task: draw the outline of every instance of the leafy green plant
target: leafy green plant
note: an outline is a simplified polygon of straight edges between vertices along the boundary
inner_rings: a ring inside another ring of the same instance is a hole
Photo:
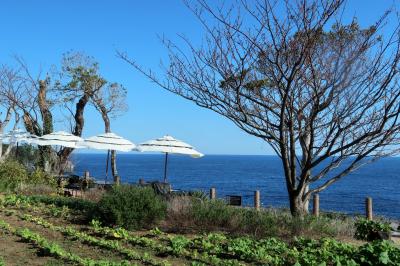
[[[237,213],[233,207],[227,206],[225,202],[221,200],[204,201],[200,201],[194,200],[190,210],[190,214],[196,224],[199,226],[223,227],[230,223],[233,220]]]
[[[360,247],[358,252],[356,255],[356,260],[359,264],[364,265],[390,265],[388,266],[400,265],[400,248],[395,247],[390,241],[384,240],[382,241],[375,241],[366,244]]]
[[[57,244],[48,240],[37,233],[33,232],[26,228],[18,229],[18,230],[12,227],[7,223],[1,220],[0,221],[0,229],[20,237],[23,240],[31,243],[35,246],[42,252],[51,256],[57,258],[79,265],[86,266],[127,266],[132,264],[127,261],[117,262],[113,262],[105,260],[95,260],[88,258],[83,258],[79,256],[65,250]]]
[[[70,214],[70,210],[67,206],[57,207],[53,204],[48,206],[48,211],[51,216],[55,217],[68,218]]]
[[[356,221],[355,226],[356,227],[355,238],[360,240],[364,240],[371,241],[380,239],[379,233],[383,233],[390,234],[391,228],[389,224],[387,223],[372,220],[368,220],[363,218]]]
[[[159,236],[163,234],[163,232],[157,227],[154,228],[150,230],[150,234],[154,236]]]
[[[24,166],[20,163],[16,161],[11,160],[7,160],[5,161],[0,163],[0,190],[3,191],[13,191],[21,184],[25,182],[28,182],[29,178],[28,174]]]
[[[172,253],[175,254],[180,254],[186,247],[190,242],[190,240],[183,236],[176,236],[171,238],[170,239],[170,244],[172,248]]]
[[[137,229],[150,226],[166,216],[166,203],[158,196],[154,192],[151,188],[127,186],[115,186],[112,190],[104,195],[97,205],[98,217],[101,222],[106,225],[115,225],[127,228],[128,229]]]
[[[95,237],[83,232],[77,230],[72,227],[67,226],[67,227],[60,226],[56,226],[45,220],[39,217],[35,217],[31,215],[25,215],[27,214],[21,216],[22,219],[28,221],[36,223],[36,224],[55,231],[58,231],[72,238],[88,244],[94,246],[118,252],[125,257],[130,260],[137,260],[149,265],[168,265],[168,263],[161,261],[156,260],[148,256],[146,253],[142,255],[131,249],[123,247],[118,241],[114,240],[109,240]],[[113,235],[115,238],[116,236],[114,233]],[[118,238],[122,238],[119,235]]]
[[[50,174],[44,171],[40,168],[36,168],[34,171],[29,174],[29,182],[32,184],[45,184],[50,186],[55,187],[57,186],[57,182],[55,178]]]

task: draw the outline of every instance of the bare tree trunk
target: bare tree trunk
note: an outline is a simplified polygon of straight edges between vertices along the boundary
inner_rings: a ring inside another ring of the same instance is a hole
[[[289,193],[289,197],[290,209],[292,215],[294,216],[303,217],[308,214],[309,211],[308,208],[309,199],[304,200],[301,194],[295,193]]]
[[[39,81],[38,104],[43,122],[41,135],[50,134],[53,130],[53,119],[49,104],[47,100],[47,80],[41,80]],[[54,166],[51,161],[52,153],[52,148],[49,146],[42,146],[39,148],[41,157],[40,161],[40,165],[43,167],[44,171],[48,172],[52,170],[53,166]]]
[[[104,121],[105,133],[110,133],[111,131],[110,118],[109,120],[108,112],[107,108],[106,108],[101,99],[99,99],[95,98],[94,100],[98,110],[100,111],[103,121]],[[111,150],[111,169],[113,177],[114,183],[118,185],[120,181],[119,179],[117,167],[116,158],[116,152],[115,150]]]
[[[74,117],[75,121],[75,127],[73,133],[76,136],[82,136],[82,133],[84,125],[84,111],[85,107],[88,102],[90,97],[88,94],[84,94],[79,100],[76,105],[76,109]],[[70,156],[74,149],[72,148],[64,147],[63,149],[58,152],[59,162],[60,166],[59,169],[59,173],[60,175],[64,173],[64,169],[67,162]]]
[[[7,110],[6,116],[5,116],[4,120],[0,122],[0,132],[1,136],[4,134],[4,129],[9,123],[11,119],[12,113],[13,108],[11,107],[10,106]],[[0,159],[3,160],[3,137],[1,137],[0,147]],[[15,124],[17,124],[19,119],[17,119],[18,117],[17,115],[16,118]]]
[[[119,184],[119,180],[120,181],[118,177],[118,173],[116,161],[116,152],[117,151],[113,150],[111,152],[111,164],[112,174],[114,179],[114,183]]]
[[[116,152],[115,150],[111,150],[111,170],[113,177],[113,179],[115,184],[119,184],[118,172],[117,168],[116,157]],[[110,133],[111,131],[110,120],[106,111],[105,108],[100,108],[102,112],[102,116],[105,126],[105,131],[106,133]]]

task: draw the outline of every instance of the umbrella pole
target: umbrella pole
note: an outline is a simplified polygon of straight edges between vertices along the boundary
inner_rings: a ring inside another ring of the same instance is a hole
[[[109,164],[110,150],[108,150],[107,155],[106,170],[106,176],[105,185],[107,183],[108,173]]]
[[[168,157],[168,153],[166,153],[165,158],[164,173],[164,183],[166,183],[167,179],[167,169]]]

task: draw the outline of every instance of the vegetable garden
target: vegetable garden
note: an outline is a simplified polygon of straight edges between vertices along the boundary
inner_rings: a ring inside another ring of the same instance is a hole
[[[35,249],[38,256],[51,258],[51,265],[69,264],[74,265],[400,265],[400,249],[389,241],[373,241],[359,246],[340,242],[330,238],[324,238],[317,240],[298,238],[289,243],[283,241],[276,238],[256,239],[246,236],[234,237],[221,233],[212,233],[192,235],[183,235],[166,233],[156,228],[152,230],[130,231],[122,228],[102,226],[98,220],[92,220],[87,226],[79,218],[79,210],[74,209],[70,201],[51,203],[51,200],[39,200],[33,197],[28,197],[9,195],[1,198],[0,213],[0,230],[2,237],[13,237],[29,245],[30,249]],[[8,265],[6,256],[0,264]]]

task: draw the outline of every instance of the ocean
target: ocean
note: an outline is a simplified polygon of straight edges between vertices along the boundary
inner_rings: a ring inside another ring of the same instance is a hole
[[[168,166],[168,181],[173,188],[187,191],[200,190],[208,193],[211,186],[216,188],[218,198],[222,198],[228,195],[242,195],[243,205],[253,205],[253,194],[255,190],[260,190],[262,206],[285,207],[289,206],[281,162],[277,156],[229,155],[208,155],[198,159],[177,155],[170,155]],[[367,165],[350,174],[320,193],[320,211],[337,211],[352,214],[365,214],[365,197],[372,197],[374,214],[392,218],[400,219],[400,158],[394,157],[383,159],[372,164]],[[118,171],[123,183],[136,183],[141,178],[147,181],[162,181],[164,170],[164,154],[128,154],[118,153],[117,158]],[[75,173],[81,176],[86,169],[99,180],[105,179],[106,154],[75,153],[72,157],[75,167]],[[108,180],[113,180],[110,172]]]

